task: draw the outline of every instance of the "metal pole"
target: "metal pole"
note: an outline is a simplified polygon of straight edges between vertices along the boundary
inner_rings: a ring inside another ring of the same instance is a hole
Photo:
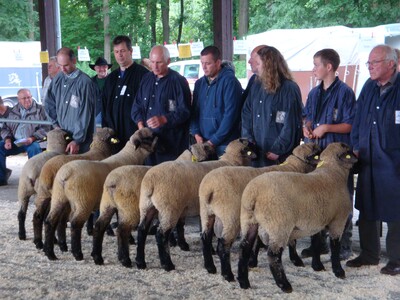
[[[39,124],[48,125],[52,125],[54,124],[50,121],[40,120],[18,120],[14,119],[0,118],[0,123],[13,123],[30,124]]]

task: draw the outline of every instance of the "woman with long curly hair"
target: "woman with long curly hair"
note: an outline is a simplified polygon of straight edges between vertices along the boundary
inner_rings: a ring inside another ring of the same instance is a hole
[[[299,143],[302,136],[302,103],[300,90],[298,86],[293,80],[291,73],[283,56],[276,48],[269,46],[265,46],[258,50],[257,54],[260,56],[261,63],[257,78],[251,88],[242,110],[242,136],[249,139],[258,146],[259,151],[257,160],[252,164],[256,167],[262,167],[280,163],[286,159],[286,158]]]

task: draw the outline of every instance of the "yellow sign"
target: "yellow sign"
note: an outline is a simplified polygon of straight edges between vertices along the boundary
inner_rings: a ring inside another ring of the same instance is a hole
[[[40,63],[48,63],[49,61],[49,55],[48,51],[41,51],[40,54]]]
[[[190,58],[191,56],[191,51],[190,44],[180,44],[178,47],[179,54],[179,58]]]

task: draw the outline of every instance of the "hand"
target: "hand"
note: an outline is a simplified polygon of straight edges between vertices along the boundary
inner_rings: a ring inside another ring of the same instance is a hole
[[[160,127],[167,123],[167,120],[165,116],[155,116],[147,120],[147,124],[149,128],[155,129]]]
[[[266,154],[266,158],[270,160],[274,161],[278,160],[279,157],[280,156],[271,152],[267,152]]]
[[[307,126],[306,126],[304,127],[303,128],[303,134],[305,138],[312,139],[314,138],[312,132],[311,128]]]
[[[79,152],[79,143],[78,145],[75,141],[71,141],[67,146],[65,152],[72,154],[78,154]]]
[[[6,139],[4,144],[4,148],[7,150],[11,150],[12,148],[12,146],[11,139]]]
[[[25,144],[27,146],[31,145],[34,141],[34,138],[30,137],[26,139]]]
[[[327,131],[327,125],[325,124],[321,124],[323,125],[320,125],[314,129],[312,133],[315,139],[316,138],[322,138],[325,134]]]
[[[198,134],[194,134],[196,135],[194,136],[196,141],[196,143],[201,144],[202,144],[204,140],[203,141],[203,137]]]

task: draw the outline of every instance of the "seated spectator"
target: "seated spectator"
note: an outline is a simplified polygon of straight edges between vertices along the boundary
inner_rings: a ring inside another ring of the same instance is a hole
[[[0,118],[7,118],[11,109],[10,107],[5,105],[3,100],[1,96],[0,97]],[[3,124],[4,123],[0,123],[0,129],[2,128]],[[2,140],[1,136],[0,139],[1,140]]]
[[[1,130],[1,135],[3,139],[0,143],[0,187],[8,184],[7,180],[11,172],[7,172],[6,165],[6,156],[19,154],[26,151],[29,159],[42,151],[38,141],[44,138],[50,128],[48,125],[32,124],[12,122],[5,122]],[[18,104],[11,109],[8,116],[8,120],[25,120],[29,121],[38,120],[46,120],[46,115],[43,107],[32,100],[31,92],[27,89],[20,89],[17,94],[18,96]]]

